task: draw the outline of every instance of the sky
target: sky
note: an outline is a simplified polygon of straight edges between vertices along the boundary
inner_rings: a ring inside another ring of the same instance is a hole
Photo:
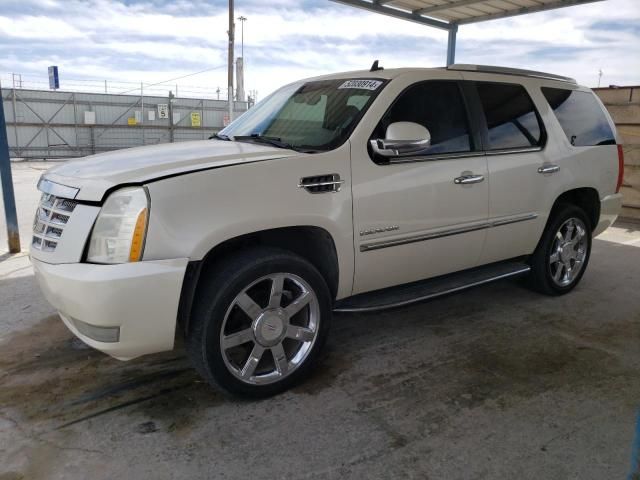
[[[10,82],[9,73],[20,73],[26,85],[46,87],[48,65],[59,65],[61,88],[96,84],[107,78],[110,90],[127,89],[140,83],[151,84],[205,70],[209,71],[153,87],[163,89],[175,84],[185,91],[210,93],[226,86],[227,30],[227,0],[0,0],[0,78],[5,86]],[[369,68],[373,60],[378,59],[384,67],[422,66],[426,68],[445,64],[447,33],[443,31],[322,0],[236,0],[236,17],[244,14],[245,89],[258,91],[259,98],[293,80],[327,73]],[[580,83],[593,87],[598,85],[598,71],[602,70],[602,85],[640,85],[640,0],[607,0],[600,2],[460,27],[456,62],[497,65],[545,71],[577,78]],[[237,51],[239,55],[241,32],[239,22],[236,27]]]

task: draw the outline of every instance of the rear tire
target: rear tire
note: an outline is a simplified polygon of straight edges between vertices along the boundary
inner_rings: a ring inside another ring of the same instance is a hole
[[[208,382],[233,394],[259,398],[273,395],[288,389],[307,377],[316,364],[328,333],[331,320],[331,297],[325,280],[313,265],[303,258],[286,250],[264,247],[258,247],[234,255],[224,260],[199,286],[186,343],[186,348],[193,365]]]
[[[592,234],[590,222],[584,211],[575,205],[561,204],[554,210],[536,250],[530,259],[531,270],[530,283],[534,289],[548,295],[563,295],[572,290],[580,281],[587,267],[591,252]]]

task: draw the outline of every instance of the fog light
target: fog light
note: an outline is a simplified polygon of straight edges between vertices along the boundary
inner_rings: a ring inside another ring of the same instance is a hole
[[[86,323],[72,317],[72,321],[77,330],[82,334],[92,339],[93,340],[105,343],[115,343],[119,341],[120,331],[120,327],[110,327],[96,326]]]

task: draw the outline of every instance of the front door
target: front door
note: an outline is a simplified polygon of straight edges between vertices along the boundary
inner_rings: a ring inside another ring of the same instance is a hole
[[[452,80],[417,81],[409,82],[385,113],[370,138],[352,139],[352,175],[355,261],[354,294],[419,280],[476,266],[480,258],[486,233],[489,182],[486,159],[469,128],[469,117],[459,82]],[[369,139],[385,138],[386,128],[394,122],[415,122],[427,128],[431,136],[431,145],[417,155],[393,159],[378,158],[368,144]],[[462,182],[463,177],[473,181]]]

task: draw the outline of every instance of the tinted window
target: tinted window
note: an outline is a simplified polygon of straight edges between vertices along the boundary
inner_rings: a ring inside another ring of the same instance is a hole
[[[457,83],[444,81],[428,81],[411,86],[401,94],[381,121],[374,134],[374,138],[384,138],[386,129],[391,123],[403,121],[415,122],[427,128],[431,135],[431,146],[423,151],[424,155],[460,152],[466,152],[472,149],[466,113],[460,91]]]
[[[588,146],[616,144],[614,134],[600,105],[593,93],[572,90],[549,88],[542,88],[543,93],[554,112],[569,142],[575,146]]]
[[[520,85],[477,82],[476,85],[487,123],[488,133],[488,150],[530,147],[540,146],[542,142],[542,130],[539,118],[532,101],[524,88]]]

